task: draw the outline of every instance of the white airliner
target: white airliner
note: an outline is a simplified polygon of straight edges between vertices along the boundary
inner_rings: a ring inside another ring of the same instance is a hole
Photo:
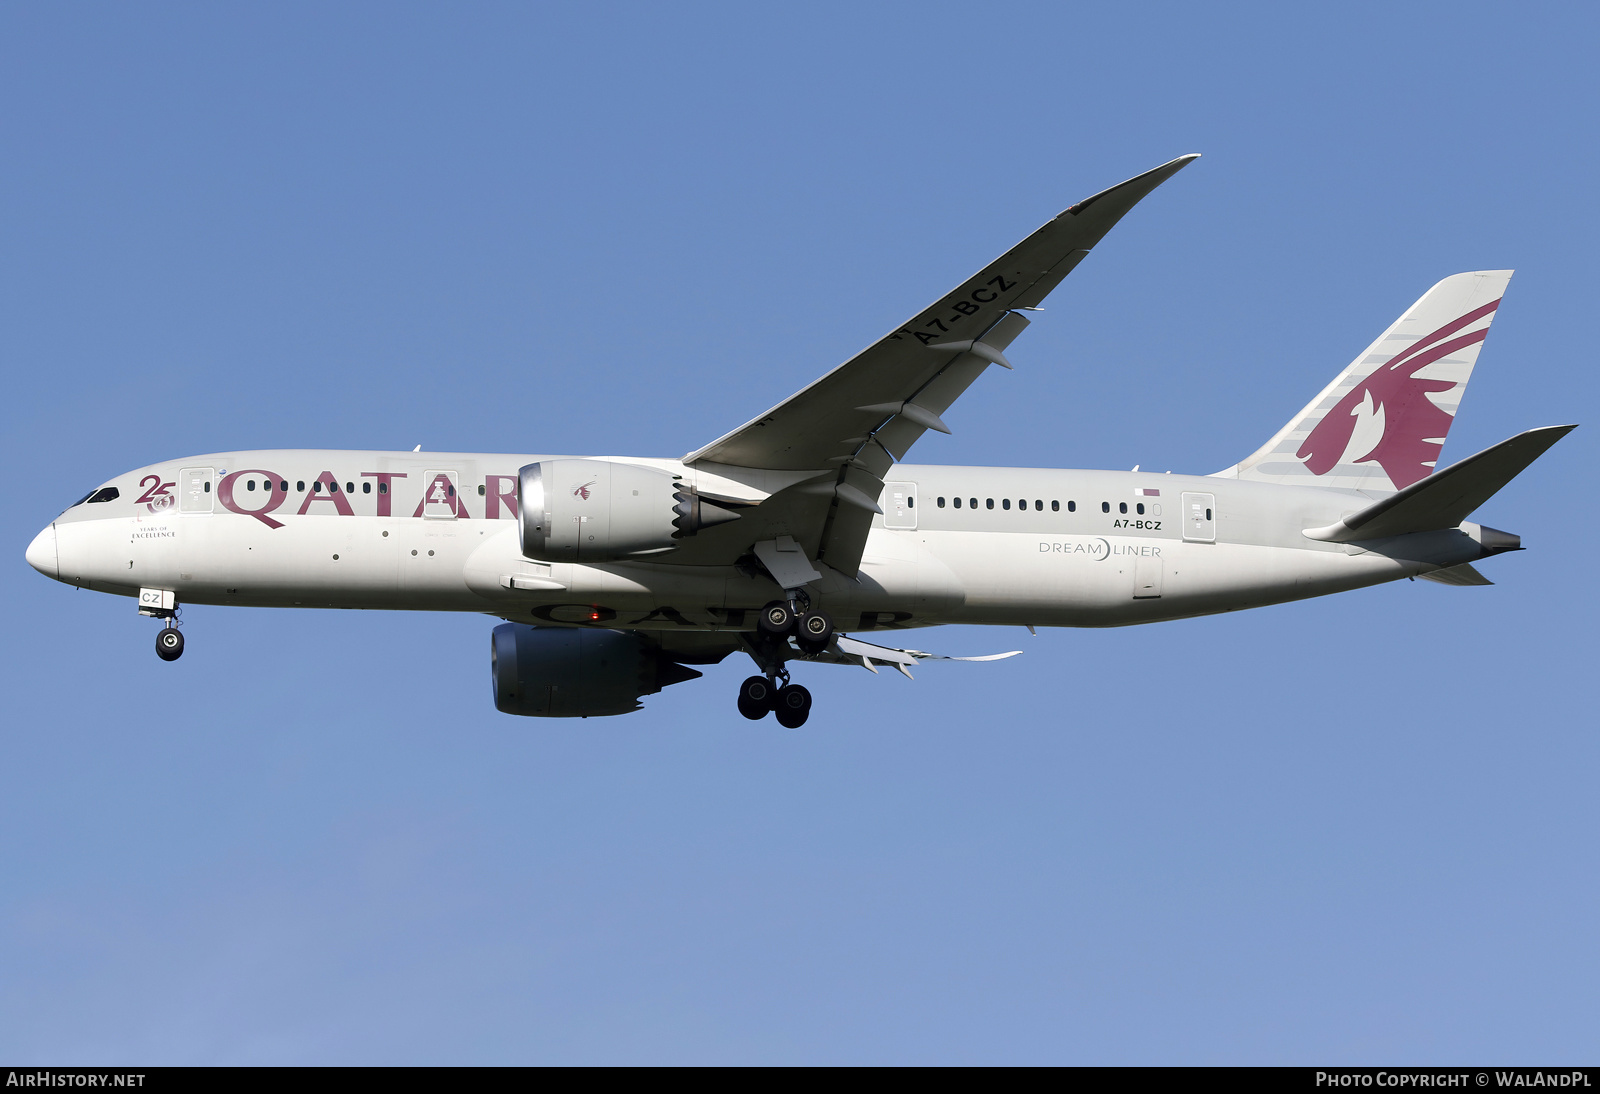
[[[949,431],[941,416],[986,369],[1011,367],[1005,354],[1043,300],[1138,201],[1197,157],[1183,156],[1070,207],[931,306],[822,378],[724,437],[678,459],[308,450],[240,451],[162,462],[117,476],[63,512],[26,549],[29,564],[65,584],[137,598],[140,613],[165,620],[156,653],[174,661],[185,647],[176,619],[180,604],[461,611],[496,615],[491,657],[494,703],[505,713],[549,717],[611,715],[640,709],[640,699],[742,649],[760,670],[740,686],[738,710],[794,729],[806,721],[812,697],[788,672],[797,661],[907,668],[934,655],[861,638],[945,623],[1103,628],[1263,606],[1417,576],[1453,585],[1488,585],[1471,563],[1521,546],[1518,537],[1465,519],[1574,426],[1535,428],[1442,470],[1434,467],[1511,271],[1459,272],[1433,286],[1276,435],[1241,463],[1210,475],[903,464],[925,430]]]

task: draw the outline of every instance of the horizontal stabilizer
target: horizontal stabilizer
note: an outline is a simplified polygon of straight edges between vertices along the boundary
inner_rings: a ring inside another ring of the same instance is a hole
[[[1495,584],[1485,577],[1470,564],[1464,563],[1458,565],[1417,575],[1423,579],[1446,585],[1457,586],[1487,586]]]
[[[1566,425],[1529,430],[1416,482],[1397,493],[1329,526],[1304,531],[1313,540],[1337,542],[1361,541],[1457,527],[1480,506],[1576,426]]]

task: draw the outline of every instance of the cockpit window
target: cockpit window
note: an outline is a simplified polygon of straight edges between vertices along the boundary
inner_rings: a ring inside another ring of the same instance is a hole
[[[112,486],[100,489],[89,496],[86,500],[89,504],[108,502],[119,498],[119,491],[117,487]]]

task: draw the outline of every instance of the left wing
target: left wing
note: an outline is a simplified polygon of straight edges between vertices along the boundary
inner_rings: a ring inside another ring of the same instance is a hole
[[[716,472],[719,465],[786,472],[816,471],[809,480],[771,497],[758,508],[787,509],[783,521],[818,559],[851,578],[856,574],[886,472],[928,428],[949,433],[940,416],[991,363],[1010,368],[1002,352],[1029,322],[1014,309],[1036,307],[1139,200],[1198,156],[1188,154],[1073,205],[913,319],[763,415],[684,458],[685,463]]]

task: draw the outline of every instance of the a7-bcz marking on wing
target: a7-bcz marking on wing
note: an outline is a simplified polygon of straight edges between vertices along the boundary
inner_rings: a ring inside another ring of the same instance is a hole
[[[1005,279],[1003,275],[992,278],[970,293],[971,301],[963,300],[955,302],[952,306],[955,314],[945,319],[933,318],[922,325],[934,329],[930,331],[916,331],[904,328],[891,335],[891,339],[900,340],[902,335],[914,336],[924,345],[940,340],[940,334],[950,334],[950,324],[954,324],[984,309],[979,306],[997,300],[1000,294],[1016,287],[1017,282]]]

